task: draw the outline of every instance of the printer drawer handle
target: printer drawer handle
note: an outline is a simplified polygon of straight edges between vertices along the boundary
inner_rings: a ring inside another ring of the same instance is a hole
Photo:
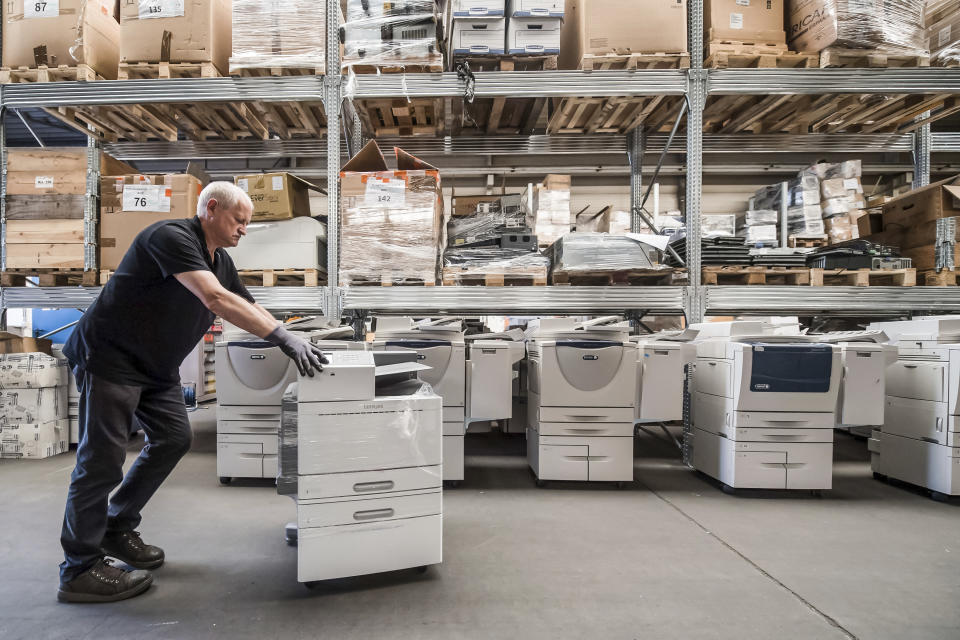
[[[906,364],[905,363],[904,368],[911,369],[917,369],[918,367],[918,365],[910,365]]]
[[[355,512],[353,516],[354,520],[361,521],[392,517],[394,514],[394,509],[390,508],[386,508],[382,509],[362,511]]]
[[[378,481],[357,483],[353,485],[353,490],[359,493],[366,492],[387,491],[394,488],[394,482],[389,480],[385,481]]]
[[[709,361],[706,363],[710,366],[717,366],[717,363],[715,362]]]

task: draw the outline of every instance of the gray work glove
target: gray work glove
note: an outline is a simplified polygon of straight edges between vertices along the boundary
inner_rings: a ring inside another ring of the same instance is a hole
[[[322,372],[322,365],[329,363],[323,356],[319,347],[287,330],[281,325],[263,339],[279,347],[283,353],[292,359],[295,363],[301,376],[308,375],[312,377],[315,369]]]

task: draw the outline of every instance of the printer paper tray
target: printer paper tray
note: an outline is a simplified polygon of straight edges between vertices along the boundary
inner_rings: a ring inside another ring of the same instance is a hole
[[[341,497],[358,497],[393,492],[429,489],[442,487],[442,465],[356,472],[300,476],[298,484],[298,500],[310,500]]]
[[[423,492],[395,493],[376,496],[340,498],[319,502],[299,502],[297,508],[299,529],[322,527],[401,519],[441,514],[442,510],[442,492],[439,488]]]

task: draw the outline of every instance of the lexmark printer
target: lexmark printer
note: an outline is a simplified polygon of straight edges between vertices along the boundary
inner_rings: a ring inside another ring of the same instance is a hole
[[[275,478],[277,474],[277,435],[279,428],[282,395],[285,389],[297,376],[296,366],[278,347],[225,323],[221,341],[216,344],[217,414],[217,474],[222,484],[227,484],[234,478]],[[303,321],[286,324],[289,330],[302,331],[324,349],[363,349],[363,343],[349,341],[354,335],[351,327],[327,327],[325,319],[309,318]]]
[[[686,433],[692,466],[731,488],[792,489],[822,490],[832,487],[833,432],[841,379],[840,348],[834,345],[810,342],[800,337],[780,337],[764,334],[760,322],[699,324],[700,334],[696,343],[697,355],[692,387],[692,427]]]
[[[882,427],[875,430],[869,442],[874,475],[881,479],[888,477],[929,489],[935,497],[960,495],[960,363],[960,316],[926,316],[909,321],[872,323],[868,328],[883,331],[898,349],[898,359],[887,370],[885,413]]]
[[[618,322],[616,318],[603,318],[579,324],[570,318],[546,318],[532,321],[527,327],[528,381],[528,413],[527,448],[528,462],[541,484],[547,480],[608,481],[622,483],[633,480],[633,424],[636,398],[637,368],[636,346],[628,340],[629,323]]]
[[[285,396],[280,442],[281,460],[277,486],[278,494],[291,496],[297,504],[297,525],[292,531],[288,525],[288,541],[298,546],[298,582],[309,582],[438,564],[442,558],[442,400],[415,376],[426,366],[416,362],[415,352],[324,351],[329,364],[313,377],[300,377],[298,382],[290,385]]]

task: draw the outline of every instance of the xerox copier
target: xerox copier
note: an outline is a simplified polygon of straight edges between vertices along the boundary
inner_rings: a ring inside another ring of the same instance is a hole
[[[297,504],[297,524],[287,527],[288,542],[298,545],[298,580],[303,583],[438,564],[442,558],[442,399],[415,375],[427,366],[417,363],[414,352],[332,351],[323,353],[329,363],[313,377],[301,377],[286,390],[280,438],[280,472],[277,485],[278,494],[291,496]]]
[[[480,335],[465,340],[462,319],[446,317],[415,322],[409,317],[377,317],[373,351],[392,350],[411,350],[416,352],[418,361],[430,367],[421,373],[421,379],[430,384],[434,391],[443,398],[444,460],[444,480],[455,484],[464,478],[464,437],[470,422],[506,419],[511,417],[511,387],[513,366],[523,355],[523,343],[510,341],[507,336],[499,334],[495,337]]]
[[[960,495],[960,316],[926,316],[909,321],[873,323],[868,328],[885,332],[891,343],[898,348],[898,358],[887,370],[885,414],[881,428],[875,430],[869,444],[874,475],[881,479],[888,477],[929,489],[935,497]]]
[[[694,468],[733,488],[823,490],[832,487],[833,432],[842,377],[840,348],[835,345],[811,342],[803,337],[764,335],[762,323],[748,322],[700,324],[691,402],[691,426],[686,432],[689,461]]]
[[[279,427],[282,395],[286,387],[296,379],[297,371],[293,361],[272,344],[225,323],[221,341],[216,344],[217,414],[217,474],[222,484],[227,484],[234,478],[275,478],[277,474],[277,435]],[[349,341],[354,337],[351,327],[328,327],[321,317],[286,324],[288,330],[301,332],[324,349],[363,349],[363,343]]]
[[[545,318],[532,321],[527,327],[528,383],[528,409],[527,450],[528,462],[541,484],[547,480],[604,481],[627,482],[633,480],[633,427],[637,381],[636,346],[628,340],[629,324],[616,318],[601,318],[580,324],[571,318]]]

